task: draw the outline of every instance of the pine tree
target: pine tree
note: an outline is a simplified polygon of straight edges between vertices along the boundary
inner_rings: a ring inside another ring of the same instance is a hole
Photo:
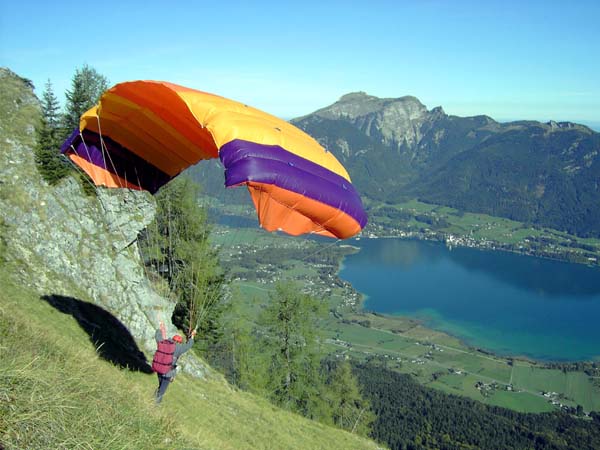
[[[42,109],[42,116],[36,130],[37,143],[34,152],[35,159],[39,172],[46,181],[51,184],[56,184],[69,173],[69,167],[65,159],[60,155],[60,148],[61,142],[59,136],[59,106],[58,101],[54,93],[50,80],[48,80],[43,93],[41,105]]]
[[[140,247],[147,265],[162,276],[168,284],[170,292],[177,300],[172,319],[173,324],[189,333],[196,328],[203,344],[200,348],[205,350],[222,338],[219,318],[222,313],[221,303],[225,276],[220,266],[217,253],[208,240],[210,233],[206,212],[197,202],[199,186],[186,177],[179,176],[161,189],[156,196],[157,204],[157,212],[155,220],[140,238]]]
[[[340,428],[365,436],[368,436],[371,430],[371,425],[375,419],[375,416],[371,410],[369,402],[362,397],[357,379],[352,372],[351,364],[346,360],[335,364],[329,375],[327,383],[328,388],[327,393],[331,403],[332,416],[334,424]]]
[[[221,371],[225,375],[229,382],[245,390],[261,391],[260,387],[264,387],[264,374],[267,370],[259,368],[267,362],[262,354],[262,349],[254,338],[250,323],[240,319],[241,311],[233,311],[237,302],[233,301],[230,305],[231,307],[229,320],[222,321],[221,327],[224,331],[224,338],[208,352],[207,357],[211,365]]]
[[[81,69],[77,69],[72,79],[71,89],[66,92],[66,99],[65,112],[62,122],[62,132],[60,137],[64,141],[79,124],[81,115],[97,103],[103,92],[107,90],[109,86],[108,79],[86,64]]]
[[[52,130],[54,139],[59,138],[56,134],[59,128],[60,108],[58,101],[53,90],[51,81],[48,79],[45,86],[45,89],[42,96],[42,107],[43,115],[49,127]]]
[[[327,403],[323,396],[324,381],[320,373],[320,355],[318,343],[318,328],[314,325],[324,314],[323,304],[311,296],[301,293],[298,287],[292,283],[278,283],[270,297],[270,304],[266,309],[259,323],[262,327],[262,344],[263,354],[271,361],[265,374],[267,395],[279,406],[323,422],[329,422],[331,417]]]

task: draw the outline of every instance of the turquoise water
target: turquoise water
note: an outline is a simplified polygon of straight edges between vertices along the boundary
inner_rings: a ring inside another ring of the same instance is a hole
[[[600,359],[600,269],[503,252],[482,251],[469,248],[447,249],[443,243],[395,239],[353,240],[362,250],[346,258],[339,275],[367,297],[363,308],[381,313],[403,315],[423,320],[426,325],[444,331],[461,338],[468,344],[505,355],[521,355],[543,360],[577,360]]]

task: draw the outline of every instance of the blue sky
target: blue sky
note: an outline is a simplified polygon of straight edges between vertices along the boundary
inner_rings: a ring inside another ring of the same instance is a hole
[[[441,104],[448,113],[462,116],[486,114],[496,119],[570,120],[600,126],[600,1],[446,1],[436,0],[347,2],[343,1],[268,2],[134,1],[65,2],[0,0],[0,64],[33,81],[39,95],[49,78],[57,95],[62,101],[75,69],[87,63],[109,78],[111,84],[134,79],[165,80],[236,99],[287,119],[303,115],[332,103],[347,92],[362,91],[381,97],[416,96],[430,109]]]

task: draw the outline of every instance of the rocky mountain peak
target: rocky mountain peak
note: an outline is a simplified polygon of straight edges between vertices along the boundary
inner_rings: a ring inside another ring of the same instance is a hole
[[[595,132],[588,127],[584,125],[578,124],[571,122],[557,122],[553,120],[549,120],[551,121],[544,123],[549,129],[551,131],[573,130],[577,130],[588,134],[592,134]]]
[[[441,108],[431,112],[414,96],[405,96],[397,98],[381,98],[362,92],[353,92],[343,96],[335,103],[319,110],[312,114],[313,117],[331,120],[343,120],[351,122],[368,136],[375,137],[383,142],[398,147],[405,145],[413,146],[422,138],[420,131],[424,122],[438,119],[445,114]]]
[[[398,112],[409,118],[413,118],[420,117],[427,113],[427,109],[416,97],[410,96],[406,96],[398,98],[380,98],[361,91],[346,94],[333,104],[317,111],[313,114],[328,119],[339,119],[341,118],[353,120],[373,114],[377,114],[391,112],[394,116]]]
[[[377,97],[371,96],[366,93],[367,92],[361,91],[357,91],[359,92],[354,92],[343,95],[338,101],[338,103],[351,102],[359,102],[364,101],[368,99],[377,99]]]
[[[412,196],[432,203],[549,226],[585,236],[598,236],[599,211],[598,207],[600,158],[600,134],[583,125],[569,122],[550,121],[546,123],[530,120],[499,122],[484,114],[465,117],[446,114],[441,106],[428,110],[416,97],[378,98],[359,91],[345,95],[333,104],[292,122],[317,139],[343,162],[359,191],[373,198],[393,202]],[[573,193],[577,193],[578,201],[573,203]]]
[[[441,118],[447,115],[441,105],[436,107],[434,107],[430,112],[431,116],[435,117],[436,118]]]

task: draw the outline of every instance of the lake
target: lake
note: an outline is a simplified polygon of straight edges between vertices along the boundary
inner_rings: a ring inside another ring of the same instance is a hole
[[[364,309],[381,313],[407,316],[419,319],[427,326],[457,336],[470,345],[483,348],[502,355],[525,356],[541,360],[579,360],[600,359],[600,269],[504,252],[483,251],[470,248],[455,248],[450,250],[442,243],[396,239],[365,239],[351,243],[360,247],[360,252],[346,257],[339,276],[348,281],[366,297]]]

